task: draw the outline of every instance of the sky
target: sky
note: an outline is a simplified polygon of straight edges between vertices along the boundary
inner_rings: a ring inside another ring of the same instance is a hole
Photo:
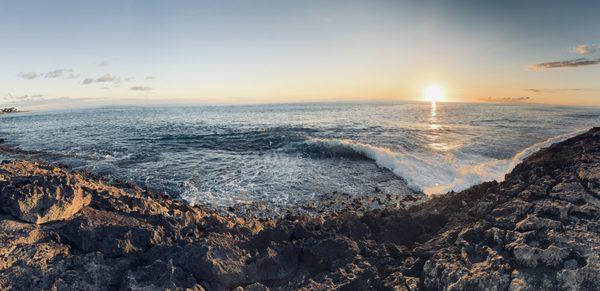
[[[86,1],[54,1],[0,0],[0,106],[20,106],[25,108],[131,104],[231,104],[366,100],[422,100],[422,89],[434,84],[443,89],[444,101],[473,102],[513,102],[600,106],[600,1],[560,1],[546,0],[516,1],[352,1],[154,1],[150,0]]]

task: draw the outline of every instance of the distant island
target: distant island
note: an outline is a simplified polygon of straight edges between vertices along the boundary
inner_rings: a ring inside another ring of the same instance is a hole
[[[13,107],[6,107],[8,108],[4,108],[0,110],[0,114],[6,114],[22,112],[23,111],[19,111],[17,108]]]

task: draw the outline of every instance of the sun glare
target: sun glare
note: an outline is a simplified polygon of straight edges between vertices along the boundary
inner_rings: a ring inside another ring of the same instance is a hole
[[[423,89],[423,95],[424,99],[430,102],[435,103],[439,101],[443,101],[443,91],[441,87],[436,85],[429,85]]]

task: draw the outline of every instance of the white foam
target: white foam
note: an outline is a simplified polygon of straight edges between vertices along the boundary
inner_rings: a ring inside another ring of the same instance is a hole
[[[331,148],[346,147],[376,162],[378,166],[388,169],[398,176],[403,178],[412,189],[423,192],[428,195],[443,194],[449,191],[460,191],[482,182],[495,180],[502,181],[505,175],[509,172],[525,158],[535,152],[554,143],[558,142],[582,133],[584,129],[571,133],[558,136],[533,145],[521,151],[509,159],[495,159],[478,155],[460,154],[460,158],[449,152],[435,152],[425,153],[401,152],[386,148],[348,140],[322,139],[313,139],[306,142],[310,144],[317,144]]]

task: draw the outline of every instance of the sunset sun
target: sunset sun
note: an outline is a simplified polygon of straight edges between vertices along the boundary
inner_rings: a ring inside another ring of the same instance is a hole
[[[427,101],[433,103],[439,102],[444,100],[443,91],[441,87],[437,85],[429,85],[423,89],[423,98]]]

